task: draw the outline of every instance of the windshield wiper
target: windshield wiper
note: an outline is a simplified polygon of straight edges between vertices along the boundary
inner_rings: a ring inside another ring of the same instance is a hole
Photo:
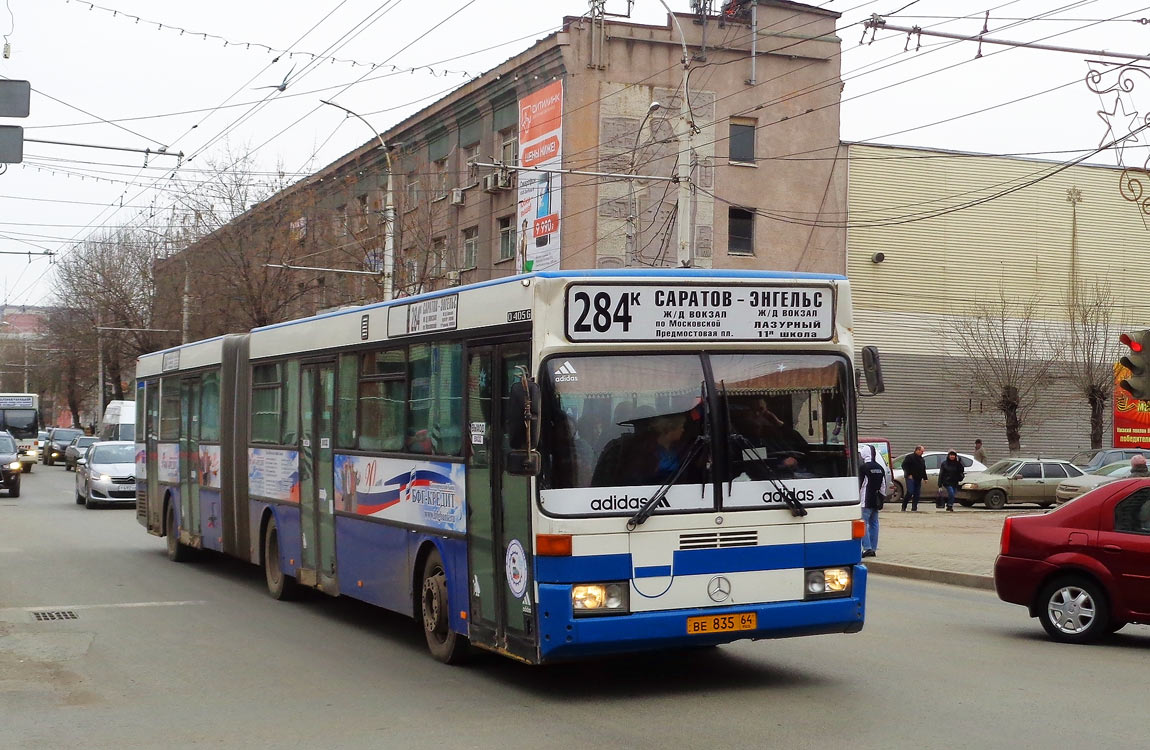
[[[658,504],[676,483],[689,465],[695,461],[701,451],[710,447],[710,435],[699,435],[681,457],[679,467],[672,476],[653,493],[627,522],[626,529],[632,531],[647,520],[653,513]]]
[[[749,449],[757,464],[765,470],[768,480],[782,501],[796,518],[804,516],[809,513],[798,499],[796,493],[781,483],[778,473],[768,460],[771,455],[764,447],[760,457],[758,447],[740,433],[734,431],[730,419],[730,410],[725,381],[720,382],[725,421],[728,431],[727,471],[728,481],[728,494],[730,494],[734,480],[732,466],[732,445],[737,445],[740,452]]]
[[[627,522],[626,527],[628,531],[632,531],[644,523],[653,513],[659,503],[676,483],[688,466],[694,462],[702,450],[709,449],[711,440],[709,415],[706,410],[705,382],[701,387],[701,393],[700,402],[703,406],[703,413],[702,417],[703,431],[679,458],[679,466],[672,476],[661,485],[651,497],[647,499],[637,511]]]

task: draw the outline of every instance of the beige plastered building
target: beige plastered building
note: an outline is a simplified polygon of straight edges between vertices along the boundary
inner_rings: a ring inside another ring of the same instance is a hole
[[[1150,326],[1150,301],[1143,291],[1150,286],[1150,227],[1140,205],[1122,196],[1123,169],[1098,166],[1073,166],[1059,171],[1060,162],[935,150],[849,144],[848,272],[854,297],[856,342],[880,347],[887,393],[860,401],[861,432],[890,439],[896,452],[906,452],[919,442],[931,449],[972,451],[974,438],[981,438],[992,460],[1009,455],[1001,418],[991,402],[963,383],[971,365],[948,332],[952,321],[1004,296],[1012,304],[1033,301],[1036,323],[1032,346],[1037,357],[1067,342],[1067,301],[1076,279],[1082,289],[1108,283],[1113,294],[1111,333],[1116,358],[1119,331]],[[1038,404],[1022,431],[1022,454],[1068,458],[1075,450],[1090,447],[1088,404],[1066,378],[1066,353],[1040,388]],[[1103,444],[1110,446],[1111,429],[1108,417]]]

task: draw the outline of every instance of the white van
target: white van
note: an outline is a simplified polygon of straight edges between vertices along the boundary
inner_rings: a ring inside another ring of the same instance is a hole
[[[135,434],[135,401],[112,400],[108,403],[98,433],[101,440],[122,440],[133,441]]]

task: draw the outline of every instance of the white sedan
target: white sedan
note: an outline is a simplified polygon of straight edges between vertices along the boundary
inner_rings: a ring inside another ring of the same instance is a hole
[[[135,474],[135,444],[129,441],[109,441],[93,443],[76,462],[76,502],[90,508],[104,504],[135,504],[136,495]]]
[[[927,479],[923,481],[920,493],[920,502],[935,502],[938,489],[938,476],[941,464],[948,455],[948,451],[924,451],[923,456],[927,472]],[[896,504],[901,505],[902,499],[905,493],[906,483],[901,463],[910,453],[898,457],[893,461],[894,477],[892,496],[890,502],[892,506]],[[968,454],[957,454],[967,473],[985,471],[987,467]]]

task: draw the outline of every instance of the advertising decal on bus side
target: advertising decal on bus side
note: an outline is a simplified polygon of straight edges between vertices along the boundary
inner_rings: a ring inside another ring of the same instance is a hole
[[[466,517],[464,500],[465,468],[464,464],[336,454],[334,461],[335,509],[401,522],[461,533],[466,532]]]
[[[257,497],[296,503],[299,502],[300,490],[298,464],[299,452],[292,450],[284,450],[249,448],[248,453],[249,462],[248,481],[250,495]]]
[[[566,335],[569,341],[663,341],[713,339],[728,341],[797,340],[825,341],[833,338],[833,292],[830,287],[708,286],[675,287],[596,284],[571,284],[566,291]]]
[[[158,480],[162,483],[175,484],[179,483],[179,445],[174,443],[160,443],[157,449],[157,468]]]

